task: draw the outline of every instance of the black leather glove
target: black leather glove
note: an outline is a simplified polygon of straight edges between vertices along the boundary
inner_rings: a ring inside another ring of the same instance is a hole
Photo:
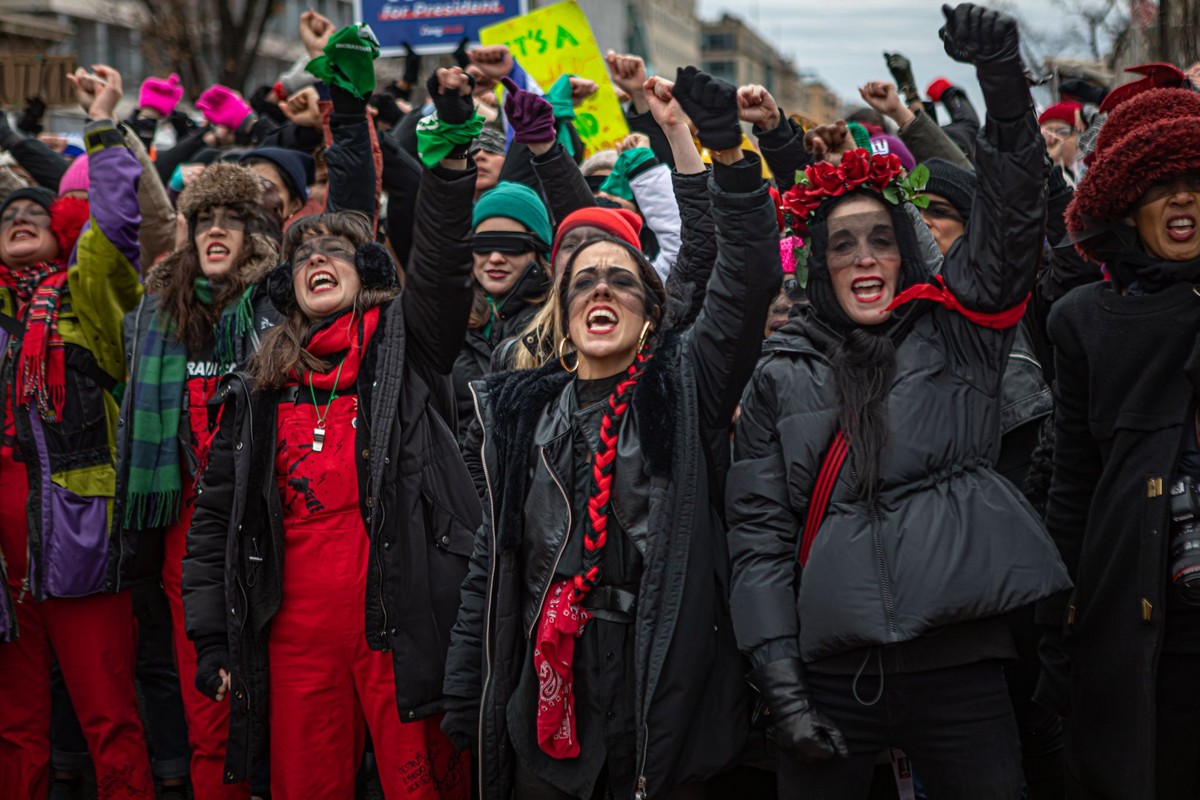
[[[458,751],[463,752],[475,749],[478,734],[479,712],[479,701],[447,696],[445,700],[445,711],[441,724],[441,729]]]
[[[915,82],[910,60],[902,54],[884,52],[885,62],[895,82],[900,93],[904,96],[906,103],[910,103],[920,100],[920,94]]]
[[[435,107],[438,119],[449,124],[459,124],[464,123],[471,119],[475,112],[474,105],[470,94],[465,96],[456,91],[441,92],[441,87],[435,71],[427,80],[426,87],[430,97]],[[475,78],[468,74],[472,91],[475,86]]]
[[[779,747],[791,757],[800,760],[826,760],[836,756],[847,757],[849,752],[842,734],[837,727],[814,707],[803,677],[803,666],[799,658],[776,661],[757,668],[748,677],[749,683],[759,691],[765,706],[764,714]]]
[[[194,682],[197,690],[202,694],[212,700],[217,701],[217,692],[223,682],[219,671],[223,669],[228,673],[230,659],[227,645],[222,640],[218,639],[208,643],[197,642],[197,669]]]
[[[694,65],[677,69],[677,77],[672,93],[688,116],[697,128],[697,135],[702,145],[711,150],[725,150],[737,147],[741,144],[742,134],[738,120],[737,87],[700,71]]]
[[[1018,27],[1015,19],[1006,14],[969,3],[964,3],[952,8],[944,4],[942,8],[947,21],[939,33],[943,41],[946,53],[957,61],[974,64],[988,113],[994,120],[1007,121],[1018,119],[1029,113],[1033,106],[1024,69],[1021,62]]]
[[[26,104],[17,121],[17,129],[32,136],[36,136],[42,132],[43,128],[41,121],[47,106],[41,98],[37,96],[26,98]]]
[[[942,9],[947,21],[939,31],[946,53],[957,62],[978,64],[1002,61],[1020,61],[1018,26],[1015,19],[1009,15],[970,3],[963,3],[953,7],[944,3]]]

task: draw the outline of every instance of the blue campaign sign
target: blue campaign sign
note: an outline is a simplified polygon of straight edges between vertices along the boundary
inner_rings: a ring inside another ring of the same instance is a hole
[[[355,0],[356,18],[369,25],[379,40],[382,56],[403,55],[403,43],[407,42],[420,54],[448,53],[454,51],[464,36],[474,43],[479,43],[479,29],[527,12],[527,0]]]

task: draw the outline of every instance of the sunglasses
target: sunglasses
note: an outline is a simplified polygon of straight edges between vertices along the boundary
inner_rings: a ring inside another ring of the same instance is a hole
[[[473,234],[471,245],[472,252],[478,255],[489,255],[495,252],[507,255],[517,255],[535,252],[542,252],[546,249],[544,244],[536,237],[528,233],[510,232],[489,232]]]

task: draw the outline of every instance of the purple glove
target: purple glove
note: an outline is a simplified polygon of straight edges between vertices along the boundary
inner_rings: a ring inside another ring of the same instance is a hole
[[[146,78],[141,86],[138,101],[138,107],[156,112],[163,118],[169,117],[184,93],[177,73],[172,73],[167,80],[152,77]]]
[[[531,92],[520,89],[511,78],[505,77],[501,79],[507,91],[504,103],[505,114],[513,131],[515,141],[527,144],[540,144],[554,141],[557,137],[552,105],[545,99]]]
[[[211,124],[225,127],[235,132],[253,109],[232,90],[219,84],[217,84],[204,91],[196,101],[195,106]]]

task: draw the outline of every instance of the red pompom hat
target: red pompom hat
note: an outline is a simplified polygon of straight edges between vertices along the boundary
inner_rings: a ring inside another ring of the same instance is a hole
[[[586,226],[596,227],[611,235],[623,240],[636,250],[641,251],[640,235],[642,220],[637,214],[629,210],[598,207],[586,207],[570,213],[559,225],[553,243],[550,262],[552,268],[561,243],[566,234],[573,229]]]
[[[1184,89],[1152,89],[1127,100],[1114,110],[1104,124],[1098,139],[1093,163],[1077,186],[1074,197],[1066,213],[1067,230],[1073,234],[1081,234],[1099,226],[1106,226],[1120,221],[1154,182],[1190,172],[1200,172],[1200,95]],[[1081,238],[1075,245],[1082,254],[1097,261],[1101,260],[1090,248],[1088,238]]]

